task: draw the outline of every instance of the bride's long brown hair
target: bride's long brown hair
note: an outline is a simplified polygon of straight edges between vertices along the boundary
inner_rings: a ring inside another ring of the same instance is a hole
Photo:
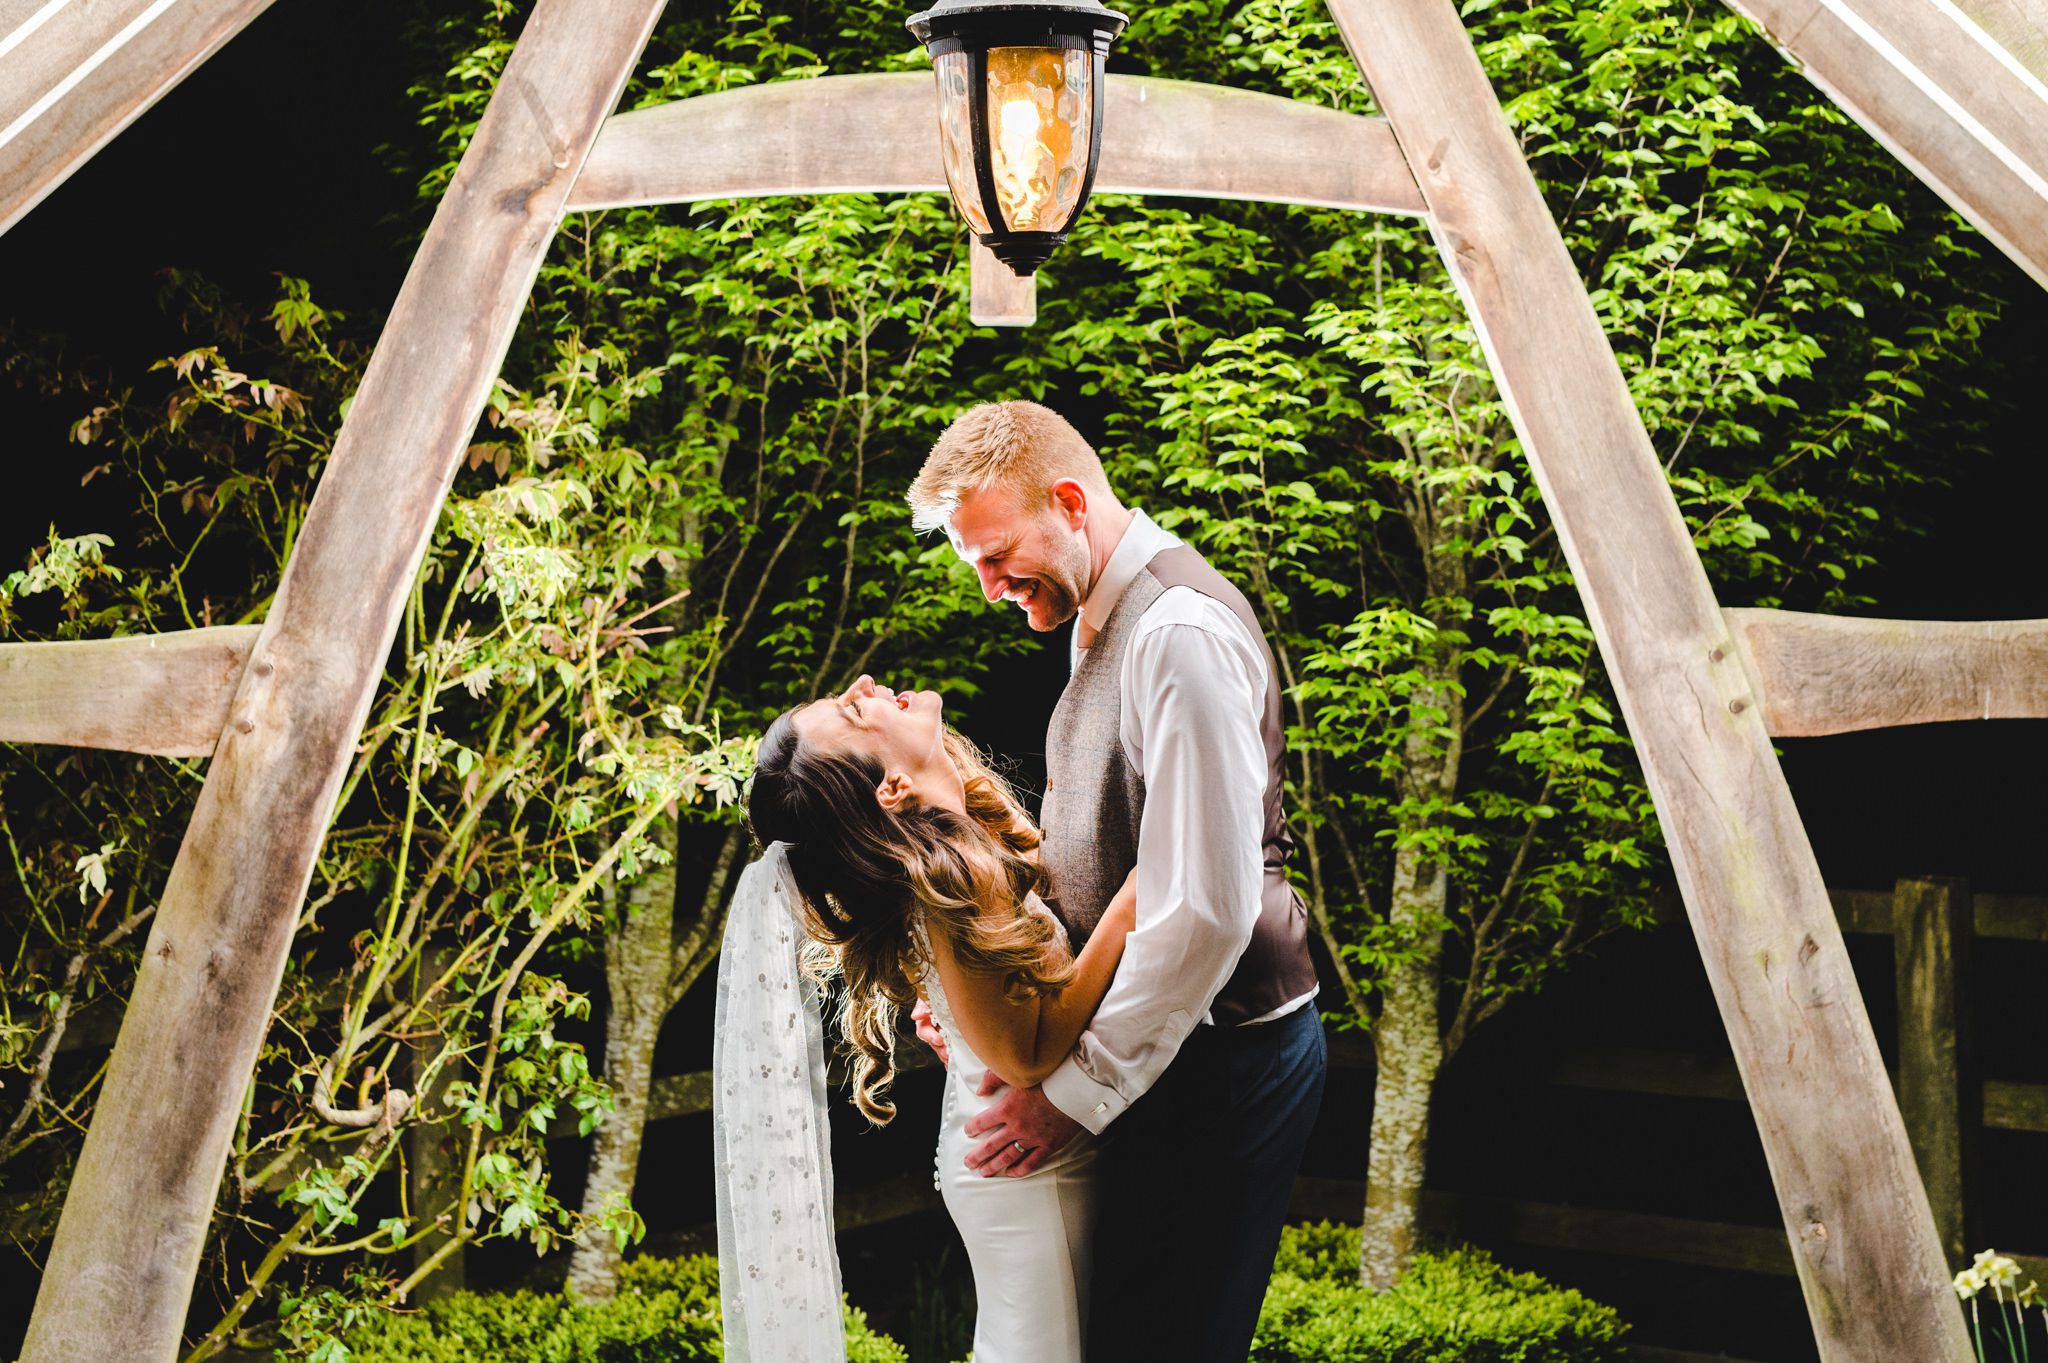
[[[1010,788],[966,739],[947,728],[943,743],[965,786],[967,816],[913,800],[886,811],[875,796],[886,775],[881,764],[865,754],[825,751],[801,741],[790,711],[777,718],[762,737],[748,797],[749,820],[761,844],[782,840],[801,898],[806,931],[831,954],[845,986],[839,1029],[855,1060],[855,1102],[872,1123],[886,1124],[897,1110],[885,1094],[894,1076],[893,1050],[899,1011],[915,1000],[917,983],[930,964],[918,949],[913,923],[921,919],[929,936],[944,938],[963,967],[999,977],[1011,996],[1056,993],[1070,981],[1074,969],[1060,927],[1048,912],[1027,907],[1026,894],[1040,886],[1040,869],[1029,856],[1041,836]]]

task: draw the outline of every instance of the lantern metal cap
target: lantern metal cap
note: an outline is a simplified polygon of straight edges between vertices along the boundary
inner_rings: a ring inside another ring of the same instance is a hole
[[[949,45],[965,37],[1024,46],[1034,38],[1061,36],[1086,38],[1097,51],[1106,51],[1109,44],[1129,23],[1128,15],[1107,8],[1098,0],[941,0],[931,8],[910,17],[905,25],[916,38],[930,48],[936,43]]]

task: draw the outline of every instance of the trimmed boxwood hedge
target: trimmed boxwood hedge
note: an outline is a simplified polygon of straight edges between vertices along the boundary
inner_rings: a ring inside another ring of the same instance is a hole
[[[1250,1363],[1620,1363],[1626,1327],[1612,1309],[1535,1276],[1506,1269],[1480,1250],[1463,1248],[1419,1255],[1398,1286],[1380,1295],[1358,1285],[1359,1230],[1320,1222],[1285,1230],[1250,1356]],[[477,1363],[501,1359],[532,1363],[671,1363],[720,1357],[716,1258],[699,1255],[676,1259],[638,1258],[624,1265],[619,1295],[609,1302],[575,1303],[558,1293],[455,1294],[414,1313],[385,1315],[353,1332],[347,1342],[358,1363]],[[849,1363],[909,1363],[901,1345],[870,1327],[862,1311],[846,1307]]]
[[[1626,1356],[1622,1338],[1627,1328],[1612,1309],[1530,1274],[1508,1270],[1479,1249],[1465,1248],[1419,1254],[1398,1285],[1383,1294],[1366,1291],[1358,1282],[1360,1230],[1323,1223],[1286,1228],[1250,1355],[1252,1363],[1615,1363]]]
[[[431,1303],[417,1313],[385,1315],[352,1333],[346,1342],[357,1363],[575,1363],[676,1363],[720,1357],[718,1274],[715,1256],[698,1255],[675,1259],[640,1257],[623,1265],[619,1294],[611,1301],[573,1302],[560,1293],[458,1293]],[[906,1352],[893,1340],[871,1329],[863,1312],[845,1307],[849,1363],[908,1363]]]

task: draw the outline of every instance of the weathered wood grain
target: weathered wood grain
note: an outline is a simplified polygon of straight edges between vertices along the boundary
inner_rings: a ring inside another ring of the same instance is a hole
[[[619,115],[610,120],[570,198],[572,210],[772,195],[867,191],[945,192],[931,77],[921,73],[842,75],[744,88]],[[1265,200],[1407,214],[1423,211],[1413,179],[1384,122],[1260,93],[1181,81],[1113,75],[1106,82],[1102,158],[1093,192]]]
[[[1810,80],[2030,275],[2048,287],[2048,87],[1953,5],[1931,0],[1728,0],[1730,7],[1754,21]]]
[[[69,175],[270,5],[273,0],[72,0],[68,5],[26,4],[17,2],[0,11],[0,234],[9,229]]]
[[[1983,1086],[1983,1122],[1986,1126],[2004,1129],[2048,1133],[2048,1085],[1986,1080]]]
[[[2048,942],[2048,897],[1986,893],[1973,893],[1974,934],[1981,938],[2015,941]],[[1891,935],[1893,891],[1864,890],[1830,890],[1830,897],[1844,932]]]
[[[1972,1016],[1960,1001],[1970,998],[1971,898],[1967,881],[1928,878],[1899,880],[1894,893],[1895,984],[1898,1019],[1897,1097],[1946,1254],[1951,1264],[1965,1262],[1975,1247],[1974,1227],[1980,1207],[1976,1194],[1976,1135],[1983,1110],[1982,1088],[1974,1057]]]
[[[1946,622],[1876,619],[1733,607],[1723,612],[1748,681],[1761,703],[1767,730],[1778,737],[1816,736],[1890,726],[1962,720],[2048,717],[2048,620]]]
[[[1450,0],[1330,0],[1330,9],[1414,170],[1440,251],[1466,304],[1573,573],[1648,781],[1697,941],[1758,1124],[1819,1348],[1826,1363],[1899,1357],[1965,1363],[1971,1356],[1931,1212],[1822,878],[1700,561],[1580,280]]]
[[[236,1115],[266,1024],[316,855],[430,533],[578,171],[662,8],[661,0],[539,0],[409,271],[319,485],[237,695],[162,900],[51,1250],[21,1358],[26,1362],[174,1359]]]
[[[1035,322],[1035,277],[1018,277],[970,232],[969,237],[970,293],[970,319],[975,325],[1021,327]]]
[[[0,741],[55,744],[130,751],[165,756],[206,756],[217,745],[237,685],[260,626],[221,626],[180,632],[103,640],[0,644]]]
[[[2048,82],[2048,0],[1955,0],[1955,6],[2037,79]]]

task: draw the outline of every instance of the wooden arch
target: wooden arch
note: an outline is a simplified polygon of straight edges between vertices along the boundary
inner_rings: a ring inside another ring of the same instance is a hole
[[[1938,1233],[1820,875],[1769,738],[1943,718],[2048,715],[2048,621],[1977,625],[1859,621],[1719,608],[1573,264],[1449,0],[1328,0],[1385,123],[1175,82],[1116,80],[1102,187],[1314,202],[1424,215],[1467,306],[1559,534],[1650,784],[1695,934],[1756,1117],[1822,1357],[1832,1363],[1971,1358]],[[851,77],[781,85],[607,119],[662,7],[662,0],[539,0],[400,291],[264,625],[135,639],[0,647],[0,738],[212,756],[208,777],[169,879],[48,1261],[22,1360],[174,1359],[240,1095],[254,1062],[319,844],[428,535],[557,222],[570,208],[736,194],[940,185],[915,77]],[[2024,40],[1990,41],[1951,0],[1735,0],[1851,112],[2038,280],[2048,283],[2048,99],[2036,61],[2048,44],[2040,0],[1960,0],[2013,23]],[[269,3],[265,0],[0,0],[0,231]],[[858,174],[813,155],[831,102],[859,90],[894,121]],[[1174,161],[1193,128],[1214,150]],[[774,153],[721,163],[718,146]],[[1290,130],[1283,161],[1263,139]],[[720,119],[740,136],[703,136]]]

